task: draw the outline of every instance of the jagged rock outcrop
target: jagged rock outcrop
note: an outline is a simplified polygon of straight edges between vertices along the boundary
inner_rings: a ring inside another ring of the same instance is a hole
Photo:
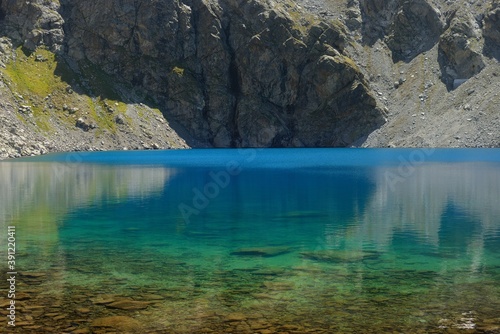
[[[384,39],[387,34],[388,36],[389,29],[393,22],[395,14],[398,12],[399,4],[400,0],[360,0],[359,3],[360,10],[362,17],[362,34],[364,42],[370,45],[374,44],[377,39]]]
[[[482,38],[482,32],[477,21],[469,11],[462,9],[453,14],[449,27],[442,35],[439,42],[439,51],[444,59],[441,60],[443,76],[443,80],[451,87],[454,80],[459,79],[468,79],[477,74],[485,67],[482,54],[484,42]]]
[[[500,60],[500,52],[499,48],[500,44],[500,1],[494,0],[491,4],[489,10],[484,19],[484,28],[483,32],[485,40],[486,51],[490,54]]]
[[[407,60],[412,59],[417,55],[432,48],[435,44],[442,32],[445,25],[440,12],[433,7],[430,3],[425,0],[404,0],[394,19],[393,25],[391,27],[391,33],[388,38],[387,44],[391,49],[395,60]]]
[[[412,59],[417,55],[433,47],[438,40],[444,28],[445,24],[440,12],[425,0],[361,0],[360,4],[364,18],[363,36],[368,44],[373,44],[376,39],[384,39],[386,43],[392,52],[393,59],[397,61],[401,60],[408,61]]]
[[[58,1],[42,0],[23,1],[13,0],[2,0],[0,3],[0,20],[4,34],[11,38],[15,44],[20,44],[30,50],[34,50],[39,46],[43,45],[48,46],[54,51],[60,51],[63,44],[64,38],[63,26],[64,21],[59,12],[60,7]]]
[[[346,18],[344,21],[346,25],[350,30],[355,31],[361,29],[363,23],[362,18],[360,4],[359,0],[349,0],[347,4],[347,9],[345,13],[346,14]]]

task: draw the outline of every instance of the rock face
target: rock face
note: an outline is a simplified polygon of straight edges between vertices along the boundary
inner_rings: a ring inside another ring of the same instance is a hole
[[[21,44],[31,50],[42,44],[76,62],[96,65],[119,80],[145,90],[158,102],[164,114],[181,124],[194,137],[218,147],[234,147],[347,146],[365,136],[384,122],[383,112],[379,109],[363,75],[343,49],[347,33],[341,25],[330,24],[314,19],[299,23],[291,15],[301,15],[293,4],[289,4],[290,13],[276,4],[257,1],[139,1],[131,0],[86,2],[67,0],[58,5],[54,3],[10,1],[2,3],[5,34],[12,38],[14,44]],[[78,118],[75,125],[87,132],[96,127],[84,118]]]
[[[58,1],[46,1],[42,0],[28,1],[4,0],[0,2],[0,19],[5,35],[9,36],[17,44],[22,44],[26,49],[33,50],[42,45],[48,46],[55,51],[60,51],[62,47],[64,39],[64,34],[63,27],[64,21],[59,12],[60,7]]]
[[[383,123],[383,115],[377,107],[363,76],[356,66],[343,52],[345,33],[341,27],[320,22],[302,26],[277,6],[258,1],[227,1],[209,2],[196,0],[188,2],[128,1],[109,1],[99,4],[77,1],[63,1],[63,12],[66,19],[68,55],[76,59],[87,59],[127,81],[145,88],[158,99],[168,115],[172,116],[197,138],[204,139],[218,147],[239,146],[343,146],[351,144]]]
[[[365,43],[372,45],[378,39],[382,39],[387,35],[389,30],[393,23],[400,4],[398,0],[391,0],[387,1],[381,0],[360,0],[359,5],[362,17],[362,34]]]
[[[366,147],[438,146],[443,147],[500,147],[500,117],[497,106],[500,84],[498,62],[500,58],[499,1],[459,0],[455,1],[427,0],[410,1],[404,0],[349,0],[347,10],[339,9],[342,14],[339,18],[351,29],[351,34],[357,42],[350,51],[354,59],[369,82],[371,88],[377,92],[378,105],[383,105],[388,113],[387,122],[369,135],[362,145]],[[314,0],[298,0],[305,4]],[[359,7],[360,18],[356,15]]]
[[[381,0],[364,0],[360,2],[365,21],[363,32],[366,41],[371,45],[377,39],[384,39],[392,52],[393,58],[396,61],[402,60],[409,61],[422,52],[431,48],[435,44],[442,32],[444,27],[444,22],[439,11],[434,8],[430,3],[425,0],[391,0],[387,1]]]
[[[286,1],[264,0],[122,0],[96,1],[0,0],[0,107],[3,123],[0,127],[0,157],[36,154],[57,150],[185,147],[180,136],[191,146],[240,147],[410,146],[431,143],[441,146],[466,144],[453,141],[452,127],[437,128],[443,115],[456,119],[457,127],[468,133],[481,129],[481,134],[468,145],[498,146],[494,128],[495,114],[489,105],[466,108],[472,99],[492,101],[497,80],[496,62],[500,57],[500,1],[390,0],[294,0]],[[493,84],[481,91],[469,87],[459,94],[460,101],[449,94],[466,80],[470,87],[483,73]],[[488,116],[479,124],[465,123],[475,115],[460,118],[454,109],[478,110]],[[418,116],[428,124],[419,127],[412,118]],[[22,136],[10,128],[25,130]]]
[[[500,44],[500,1],[496,0],[492,2],[488,12],[484,19],[484,32],[485,42],[487,46],[487,52],[492,55],[498,59],[500,58],[500,52],[498,47]]]
[[[400,6],[401,9],[397,12],[392,28],[392,33],[388,39],[388,46],[392,49],[394,60],[405,60],[412,59],[417,55],[432,48],[442,32],[444,27],[444,23],[439,12],[430,4],[425,0],[404,0]]]
[[[482,54],[483,47],[484,43],[482,37],[482,33],[478,23],[469,11],[461,9],[457,11],[453,16],[449,27],[441,37],[439,44],[439,50],[443,59],[441,64],[445,64],[443,70],[444,78],[449,77],[448,84],[451,84],[454,79],[468,79],[477,74],[485,67]]]

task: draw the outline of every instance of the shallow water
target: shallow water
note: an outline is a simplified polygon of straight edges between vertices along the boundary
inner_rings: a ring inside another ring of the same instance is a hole
[[[500,331],[500,150],[371,150],[343,149],[251,150],[205,150],[140,152],[70,153],[0,163],[0,225],[3,236],[0,257],[6,259],[7,225],[16,227],[16,327],[6,332],[31,333],[115,333],[431,333]],[[0,264],[3,273],[8,272],[6,260]],[[2,295],[2,315],[8,300]]]

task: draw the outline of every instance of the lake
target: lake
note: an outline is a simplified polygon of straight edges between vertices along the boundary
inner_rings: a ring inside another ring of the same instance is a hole
[[[7,279],[15,275],[15,282],[2,279],[1,315],[5,333],[428,333],[491,333],[500,331],[500,149],[195,149],[174,151],[92,152],[63,153],[0,162],[0,268]],[[15,302],[15,327],[8,325],[11,301]],[[6,245],[15,238],[15,255]],[[15,297],[6,296],[15,287]]]

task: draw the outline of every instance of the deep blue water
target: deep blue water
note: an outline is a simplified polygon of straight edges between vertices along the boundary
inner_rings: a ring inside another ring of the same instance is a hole
[[[56,312],[66,315],[54,325],[59,330],[78,329],[107,330],[95,325],[95,319],[117,315],[130,317],[140,322],[140,331],[161,333],[254,332],[261,330],[306,332],[316,327],[318,333],[349,333],[479,331],[500,328],[500,149],[248,149],[244,150],[199,150],[54,154],[0,163],[0,221],[5,232],[7,225],[16,225],[19,271],[34,272],[21,286],[29,298],[19,302],[46,308],[42,315],[25,308],[26,326],[42,324],[37,330],[49,332],[47,316],[55,299],[61,306]],[[128,310],[112,307],[114,302],[124,300],[147,301],[151,303],[146,309]],[[81,308],[90,310],[80,315]]]

